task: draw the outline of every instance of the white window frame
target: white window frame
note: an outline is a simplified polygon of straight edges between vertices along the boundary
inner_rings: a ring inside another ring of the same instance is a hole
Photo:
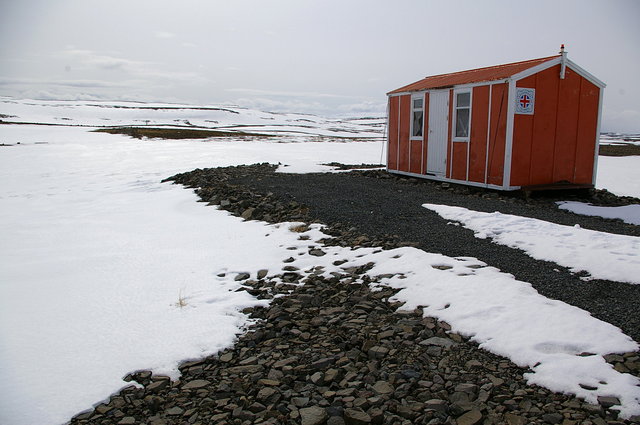
[[[410,140],[423,140],[424,136],[425,120],[425,94],[423,91],[422,93],[411,95],[411,105],[410,112],[411,110],[410,121]],[[414,113],[418,111],[422,111],[422,130],[420,136],[414,136]],[[418,109],[414,107],[414,100],[422,100],[422,107]]]
[[[452,140],[455,142],[469,142],[471,133],[473,91],[471,87],[467,88],[455,89],[453,94],[452,123]],[[458,109],[465,109],[468,107],[458,108],[457,102],[457,94],[469,93],[469,107],[468,105],[469,112],[468,132],[466,137],[456,137],[457,113]]]

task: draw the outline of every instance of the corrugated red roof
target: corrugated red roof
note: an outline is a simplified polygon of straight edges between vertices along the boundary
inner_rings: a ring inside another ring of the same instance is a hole
[[[548,57],[506,64],[487,67],[453,73],[430,76],[418,81],[389,92],[388,94],[423,90],[441,88],[464,84],[504,79],[530,68],[559,57],[558,55]]]

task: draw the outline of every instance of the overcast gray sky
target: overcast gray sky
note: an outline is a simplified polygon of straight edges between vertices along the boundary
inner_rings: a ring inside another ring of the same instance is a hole
[[[554,55],[565,42],[569,58],[606,83],[602,130],[640,131],[640,0],[505,1],[331,0],[178,0],[0,0],[0,94],[19,98],[135,100],[217,104],[223,102],[269,110],[305,112],[333,115],[349,112],[384,113],[387,92],[430,75]]]

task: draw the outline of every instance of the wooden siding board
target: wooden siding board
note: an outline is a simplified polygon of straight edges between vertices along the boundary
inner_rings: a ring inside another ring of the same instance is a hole
[[[469,171],[468,180],[481,183],[484,183],[487,149],[486,145],[489,107],[489,95],[490,85],[478,86],[473,89],[472,102],[472,118],[469,151]]]
[[[514,125],[512,161],[510,184],[514,186],[522,186],[531,184],[530,179],[533,144],[533,129],[535,118],[535,108],[533,115],[515,114],[514,119]],[[532,88],[537,89],[536,76],[532,75],[517,82],[516,87]]]
[[[410,113],[411,95],[406,95],[401,97],[400,103],[399,144],[399,151],[398,170],[400,171],[409,172],[409,157],[410,145],[409,141],[410,127],[410,123],[411,115]]]
[[[418,174],[421,172],[422,164],[422,160],[423,140],[411,140],[410,143],[410,157],[409,172]]]
[[[574,182],[589,184],[592,182],[593,174],[594,160],[596,145],[598,112],[600,89],[586,79],[582,77],[580,91],[580,106],[578,122],[578,130],[576,152],[576,163],[574,175]]]
[[[467,142],[453,142],[453,161],[452,178],[458,180],[467,180]]]
[[[560,67],[556,66],[543,71],[535,75],[536,79],[536,91],[534,113],[531,159],[529,184],[533,185],[542,184],[548,184],[553,182],[553,170],[555,135],[557,116],[558,86]]]
[[[553,177],[552,183],[561,182],[572,182],[574,174],[578,127],[578,121],[580,90],[580,83],[581,77],[569,68],[567,67],[564,80],[560,80],[559,88],[556,139],[554,150]]]
[[[506,134],[508,91],[508,84],[497,84],[493,86],[492,102],[491,107],[491,121],[489,149],[488,156],[488,175],[487,179],[489,184],[502,186],[504,170],[504,158]]]
[[[400,97],[390,97],[389,100],[388,133],[387,162],[387,167],[391,170],[398,170],[398,165],[397,161],[398,155],[398,121],[399,101]]]

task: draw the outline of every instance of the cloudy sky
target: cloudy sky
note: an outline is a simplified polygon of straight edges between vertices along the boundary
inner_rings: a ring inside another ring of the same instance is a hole
[[[270,110],[305,112],[333,115],[352,112],[385,113],[386,92],[430,75],[554,55],[565,42],[571,59],[606,83],[602,130],[640,131],[640,0],[501,1],[357,0],[173,0],[0,0],[0,95],[23,98],[133,100],[209,104],[230,103]]]

